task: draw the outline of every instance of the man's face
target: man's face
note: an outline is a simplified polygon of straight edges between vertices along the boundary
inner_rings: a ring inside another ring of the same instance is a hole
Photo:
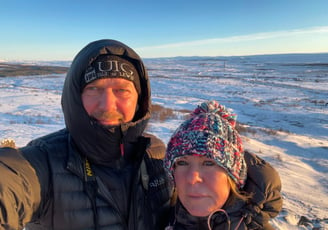
[[[85,109],[89,115],[99,121],[103,125],[120,125],[118,124],[131,121],[134,117],[137,106],[138,98],[138,94],[132,81],[120,78],[105,78],[96,80],[90,83],[83,89],[82,96],[82,101]]]

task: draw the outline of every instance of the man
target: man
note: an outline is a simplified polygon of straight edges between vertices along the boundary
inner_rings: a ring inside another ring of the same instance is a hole
[[[63,229],[72,230],[95,229],[100,230],[111,229],[133,229],[148,230],[161,229],[165,226],[171,190],[162,165],[165,149],[164,144],[154,136],[143,134],[150,116],[150,85],[147,72],[141,59],[131,48],[115,40],[99,40],[89,44],[80,51],[73,61],[65,79],[62,96],[62,107],[67,128],[32,141],[26,146],[20,149],[4,148],[0,149],[0,229]]]

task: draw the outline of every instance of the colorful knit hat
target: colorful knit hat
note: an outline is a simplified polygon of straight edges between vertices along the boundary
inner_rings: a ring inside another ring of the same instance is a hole
[[[173,179],[174,164],[177,159],[186,155],[190,155],[205,156],[216,161],[218,165],[226,170],[228,174],[236,183],[239,188],[244,186],[247,174],[247,167],[244,157],[244,153],[240,136],[235,128],[236,120],[236,114],[232,114],[223,106],[216,101],[207,101],[198,106],[193,112],[190,118],[183,122],[173,134],[168,144],[164,161],[164,165],[170,176]]]

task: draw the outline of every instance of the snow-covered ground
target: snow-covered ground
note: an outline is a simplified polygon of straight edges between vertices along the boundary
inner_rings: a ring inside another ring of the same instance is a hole
[[[282,191],[284,199],[283,211],[272,222],[275,228],[283,230],[304,229],[328,229],[328,54],[295,54],[293,55],[276,55],[237,57],[204,57],[144,59],[151,78],[152,93],[153,103],[172,109],[193,110],[196,105],[205,100],[214,99],[231,108],[238,114],[238,121],[248,128],[248,132],[243,132],[245,148],[257,154],[272,164],[280,174],[283,186]],[[0,78],[0,139],[7,138],[15,139],[17,145],[22,146],[32,139],[49,133],[64,127],[63,117],[60,104],[61,90],[65,75],[48,75],[46,76],[27,76]],[[151,120],[148,130],[161,138],[166,143],[172,133],[182,121],[180,115],[164,121]]]

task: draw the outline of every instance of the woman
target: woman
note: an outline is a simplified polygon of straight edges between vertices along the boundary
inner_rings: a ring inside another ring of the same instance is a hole
[[[169,142],[164,163],[168,173],[175,185],[177,198],[171,223],[166,229],[186,229],[190,230],[197,229],[210,229],[214,230],[223,229],[272,229],[267,220],[277,215],[281,208],[282,202],[280,194],[281,186],[279,176],[271,166],[261,159],[244,151],[240,136],[235,128],[236,120],[236,115],[229,112],[226,108],[215,101],[208,101],[197,107],[189,119],[182,123],[172,136]]]

